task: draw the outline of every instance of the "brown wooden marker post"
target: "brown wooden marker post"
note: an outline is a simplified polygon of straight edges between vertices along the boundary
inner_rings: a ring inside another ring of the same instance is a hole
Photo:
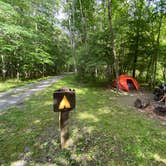
[[[60,89],[55,91],[53,97],[54,95],[54,110],[55,112],[59,112],[59,121],[60,135],[61,149],[67,148],[68,147],[69,135],[69,112],[75,108],[75,90],[72,90],[68,88],[62,88]]]
[[[62,149],[67,148],[68,144],[69,136],[69,112],[59,112],[59,120],[60,134],[61,148]]]

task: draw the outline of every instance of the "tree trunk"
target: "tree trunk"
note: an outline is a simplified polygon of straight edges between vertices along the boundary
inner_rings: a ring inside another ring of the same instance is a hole
[[[104,15],[102,27],[105,31],[106,16],[106,11],[107,5],[106,4],[106,0],[102,0],[103,7],[104,11]]]
[[[146,82],[148,82],[149,81],[150,73],[151,66],[152,62],[152,56],[150,56],[150,58],[149,62],[147,66],[146,75]]]
[[[84,45],[88,44],[86,42],[86,28],[85,19],[83,13],[83,9],[81,0],[79,0],[80,8],[81,13],[81,17],[82,25],[81,23],[82,27],[82,34],[83,32],[82,42],[86,44]]]
[[[166,64],[164,64],[163,71],[163,79],[165,83],[166,81]]]
[[[112,0],[108,0],[108,14],[110,29],[110,33],[111,47],[111,52],[113,56],[114,62],[114,67],[117,83],[117,91],[119,88],[119,79],[118,81],[119,72],[118,61],[116,53],[115,46],[114,31],[112,23]]]
[[[45,67],[43,62],[42,69],[42,77],[46,76],[45,75]]]
[[[95,68],[95,76],[97,79],[98,75],[98,70],[96,66]]]
[[[82,24],[81,22],[82,30],[82,41],[84,45],[85,50],[85,54],[88,54],[88,47],[87,43],[88,45],[87,40],[87,30],[85,16],[83,14],[82,0],[79,0],[81,15],[81,20]]]
[[[132,75],[135,79],[136,71],[137,64],[138,58],[138,49],[139,45],[140,31],[139,33],[140,30],[139,25],[140,27],[138,20],[139,22],[140,17],[137,21],[137,25],[136,36],[136,41],[134,49],[135,49],[134,53],[133,66],[133,70]]]
[[[132,74],[133,78],[135,78],[136,68],[138,57],[136,53],[135,53],[134,57],[133,68],[133,73]]]
[[[154,60],[154,64],[153,79],[153,88],[155,86],[156,80],[157,68],[157,64],[160,50],[159,46],[160,48],[160,36],[162,24],[162,20],[163,16],[161,12],[160,20],[159,22],[158,33],[156,43],[155,53],[156,55]]]
[[[6,78],[6,67],[4,59],[4,55],[1,55],[2,65],[2,79],[5,80]]]
[[[68,10],[68,18],[69,22],[68,20],[69,27],[70,37],[70,41],[72,50],[72,54],[74,67],[74,72],[77,73],[77,60],[76,56],[75,43],[75,37],[74,28],[75,20],[74,16],[75,10],[75,0],[72,0],[72,19],[70,16],[69,7]],[[69,3],[68,0],[67,3]]]
[[[17,65],[17,75],[16,73],[17,77],[17,81],[18,80],[20,79],[20,75],[19,68],[20,64],[18,62]]]

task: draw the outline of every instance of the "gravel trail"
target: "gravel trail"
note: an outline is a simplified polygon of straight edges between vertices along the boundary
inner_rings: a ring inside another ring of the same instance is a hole
[[[14,88],[5,92],[1,92],[0,95],[0,112],[1,112],[8,109],[10,107],[18,104],[23,102],[24,100],[24,99],[29,97],[33,94],[48,87],[59,80],[63,78],[63,76],[54,76],[56,77],[48,78],[50,79],[40,81],[16,88]]]

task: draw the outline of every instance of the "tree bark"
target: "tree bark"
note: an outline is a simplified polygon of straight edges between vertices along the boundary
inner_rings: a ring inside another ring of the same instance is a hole
[[[77,61],[75,47],[75,37],[74,28],[75,20],[74,16],[75,10],[75,0],[72,0],[72,9],[71,13],[72,15],[72,19],[70,16],[69,7],[68,10],[68,21],[69,27],[70,37],[70,41],[72,50],[72,54],[74,67],[74,71],[76,74],[78,70],[77,69]],[[67,3],[69,3],[68,0]]]
[[[5,80],[6,78],[6,67],[4,59],[4,55],[1,55],[2,65],[2,79]]]
[[[114,31],[112,23],[112,0],[108,0],[108,14],[110,29],[110,33],[111,47],[111,52],[113,56],[114,62],[114,67],[117,83],[117,91],[119,88],[119,79],[118,81],[119,72],[118,61],[115,48],[115,42]],[[111,62],[110,63],[111,65]]]
[[[154,63],[153,78],[153,87],[154,87],[156,82],[157,68],[158,59],[160,50],[159,46],[160,48],[160,38],[162,23],[162,19],[163,17],[162,12],[160,18],[159,22],[158,33],[156,43],[155,53],[156,55],[154,59]]]
[[[83,35],[82,39],[83,43],[87,44],[86,43],[86,28],[85,19],[83,13],[82,1],[80,0],[79,1],[81,14],[81,18],[82,24],[81,23],[82,27],[82,31]]]
[[[102,0],[103,7],[104,11],[104,15],[102,27],[105,31],[106,16],[106,11],[107,5],[106,4],[106,0]]]
[[[139,34],[139,27],[137,30],[137,36],[136,43],[134,56],[133,65],[133,72],[132,75],[134,79],[136,74],[136,69],[138,58],[138,48]]]
[[[133,78],[135,78],[136,72],[137,63],[138,59],[138,51],[140,36],[140,24],[139,26],[140,14],[138,20],[135,15],[134,13],[134,19],[136,19],[137,23],[136,21],[137,26],[136,33],[136,41],[134,49],[134,53],[133,66],[133,70],[132,74]]]
[[[19,69],[20,71],[19,67],[20,69],[20,65],[21,64],[17,63],[17,72],[16,77],[17,75],[17,80],[21,79],[20,78],[20,74]]]
[[[163,79],[165,83],[166,80],[166,64],[164,64],[163,71]]]

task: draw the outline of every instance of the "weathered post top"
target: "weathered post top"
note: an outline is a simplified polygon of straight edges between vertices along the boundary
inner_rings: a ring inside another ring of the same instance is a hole
[[[54,101],[54,112],[61,112],[70,111],[75,108],[75,91],[74,89],[70,89],[70,88],[65,87],[60,89],[59,89],[55,91],[53,95]]]

